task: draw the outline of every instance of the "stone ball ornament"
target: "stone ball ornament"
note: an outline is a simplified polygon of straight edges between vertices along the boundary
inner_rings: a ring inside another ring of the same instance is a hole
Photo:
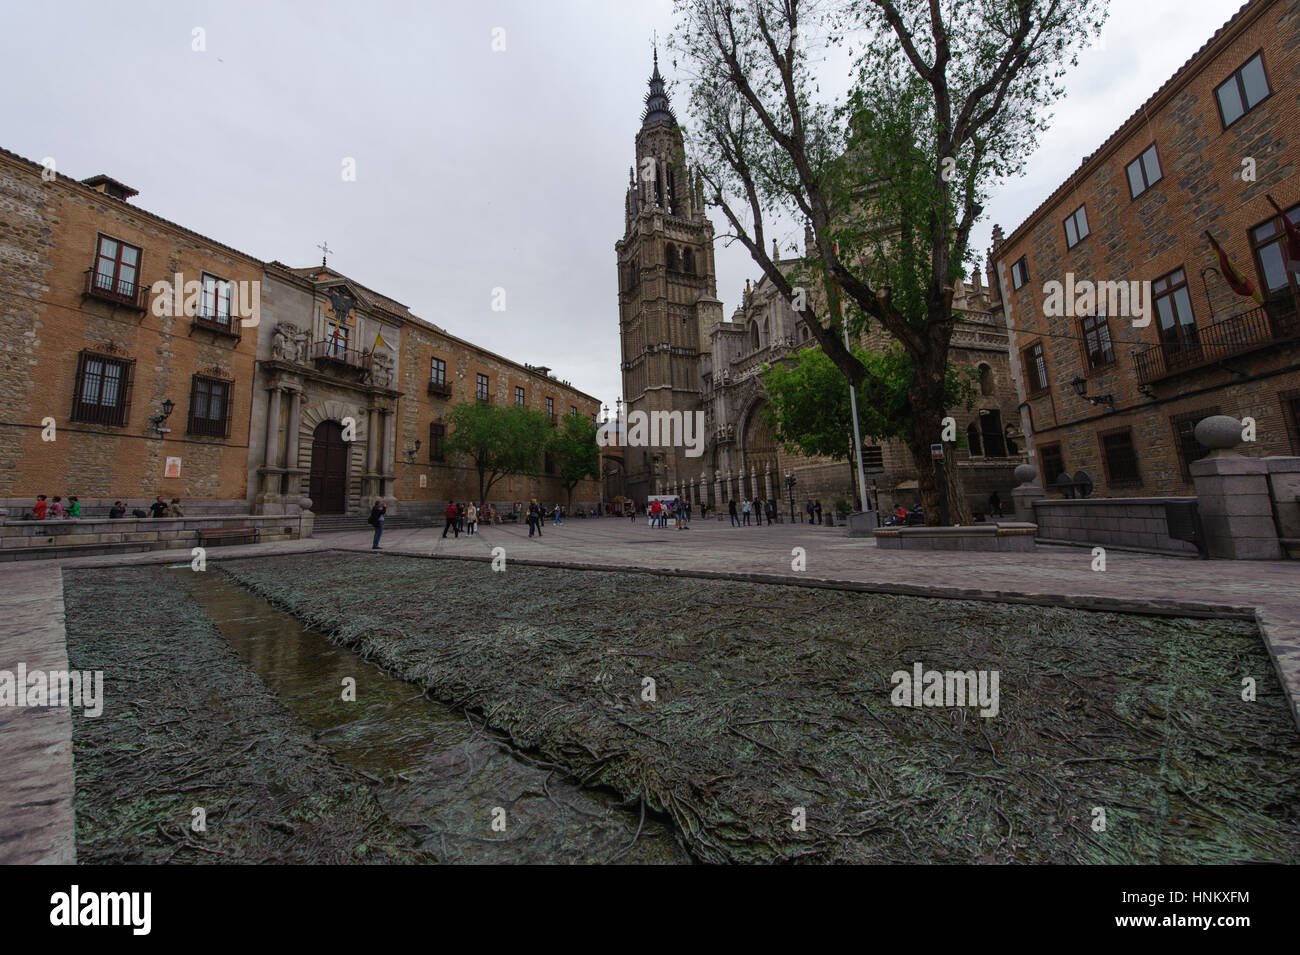
[[[1025,463],[1017,466],[1014,471],[1014,475],[1017,481],[1021,484],[1031,484],[1037,477],[1038,472],[1035,466],[1030,464]]]
[[[1197,423],[1194,429],[1194,436],[1199,444],[1212,450],[1228,450],[1234,448],[1241,442],[1242,424],[1238,419],[1227,415],[1214,415],[1206,418]]]

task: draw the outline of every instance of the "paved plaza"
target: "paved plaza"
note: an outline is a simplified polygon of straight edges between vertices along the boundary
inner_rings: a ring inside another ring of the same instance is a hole
[[[1293,562],[1204,561],[1108,550],[1105,571],[1096,570],[1090,549],[1040,546],[1035,553],[936,553],[877,550],[873,540],[848,538],[847,529],[789,523],[735,528],[717,520],[694,521],[689,530],[651,528],[640,516],[636,521],[609,518],[572,520],[543,526],[543,537],[529,539],[526,526],[507,524],[481,528],[476,535],[442,538],[442,527],[400,529],[385,533],[376,561],[393,554],[488,561],[504,555],[508,573],[510,562],[533,562],[592,570],[621,569],[858,590],[1174,615],[1255,619],[1288,691],[1293,715],[1300,721],[1300,565]],[[66,709],[10,710],[0,728],[0,761],[11,768],[0,784],[0,801],[6,808],[0,823],[0,862],[66,862],[74,858],[71,741],[71,720]],[[66,667],[62,569],[165,563],[189,563],[189,550],[54,561],[26,561],[0,567],[0,611],[7,623],[0,638],[0,668],[12,669],[22,660],[30,669]],[[361,530],[296,541],[209,550],[208,560],[333,549],[370,551],[371,530]]]

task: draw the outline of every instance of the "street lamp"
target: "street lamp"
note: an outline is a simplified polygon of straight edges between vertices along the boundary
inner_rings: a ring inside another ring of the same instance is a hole
[[[163,400],[161,414],[154,415],[149,417],[150,428],[160,436],[170,433],[170,429],[162,427],[162,423],[168,418],[175,408],[174,402],[170,398]]]
[[[793,496],[793,488],[796,483],[795,475],[791,472],[787,472],[785,476],[785,481],[789,495],[790,514],[792,525],[795,521],[795,516]]]
[[[417,438],[414,443],[414,447],[406,449],[405,453],[408,457],[408,463],[414,464],[415,456],[421,446],[421,440]]]
[[[1075,377],[1071,382],[1072,387],[1077,396],[1086,399],[1094,406],[1101,404],[1108,405],[1113,412],[1115,401],[1113,395],[1108,394],[1097,396],[1091,396],[1087,395],[1088,383],[1083,377]]]

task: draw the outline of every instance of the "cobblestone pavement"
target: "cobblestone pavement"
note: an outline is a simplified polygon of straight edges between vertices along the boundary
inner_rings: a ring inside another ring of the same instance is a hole
[[[1041,546],[1033,553],[973,553],[878,550],[871,539],[849,539],[846,529],[790,523],[734,528],[722,521],[695,521],[689,530],[649,528],[645,520],[599,518],[544,525],[542,537],[529,539],[526,526],[504,525],[482,527],[477,535],[441,538],[442,527],[391,530],[382,537],[383,553],[490,560],[494,548],[502,546],[507,562],[532,561],[597,569],[618,568],[876,591],[1032,603],[1183,616],[1230,616],[1256,619],[1290,698],[1293,715],[1300,727],[1300,561],[1260,562],[1186,559],[1107,550],[1105,571],[1094,571],[1091,549]],[[0,712],[0,762],[7,768],[0,782],[0,863],[23,861],[65,862],[74,859],[72,800],[71,721],[66,709]],[[0,611],[6,623],[0,631],[0,669],[67,668],[62,605],[62,568],[188,562],[188,550],[45,561],[27,561],[0,566]],[[304,540],[210,549],[208,560],[325,549],[370,550],[369,529]]]

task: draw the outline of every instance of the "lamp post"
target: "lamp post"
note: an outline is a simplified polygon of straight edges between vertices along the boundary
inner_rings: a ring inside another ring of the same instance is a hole
[[[161,414],[154,415],[149,417],[150,428],[160,436],[170,433],[170,428],[162,428],[162,423],[170,416],[175,407],[174,402],[168,398],[163,401],[161,408]]]
[[[785,482],[788,490],[789,498],[790,514],[792,525],[795,521],[795,516],[793,496],[793,489],[796,483],[796,479],[792,472],[787,472],[785,476]]]
[[[1087,394],[1088,386],[1087,380],[1080,376],[1076,376],[1070,383],[1076,395],[1087,400],[1094,406],[1101,404],[1105,404],[1114,412],[1115,400],[1113,395],[1108,394],[1097,396],[1091,396]]]

